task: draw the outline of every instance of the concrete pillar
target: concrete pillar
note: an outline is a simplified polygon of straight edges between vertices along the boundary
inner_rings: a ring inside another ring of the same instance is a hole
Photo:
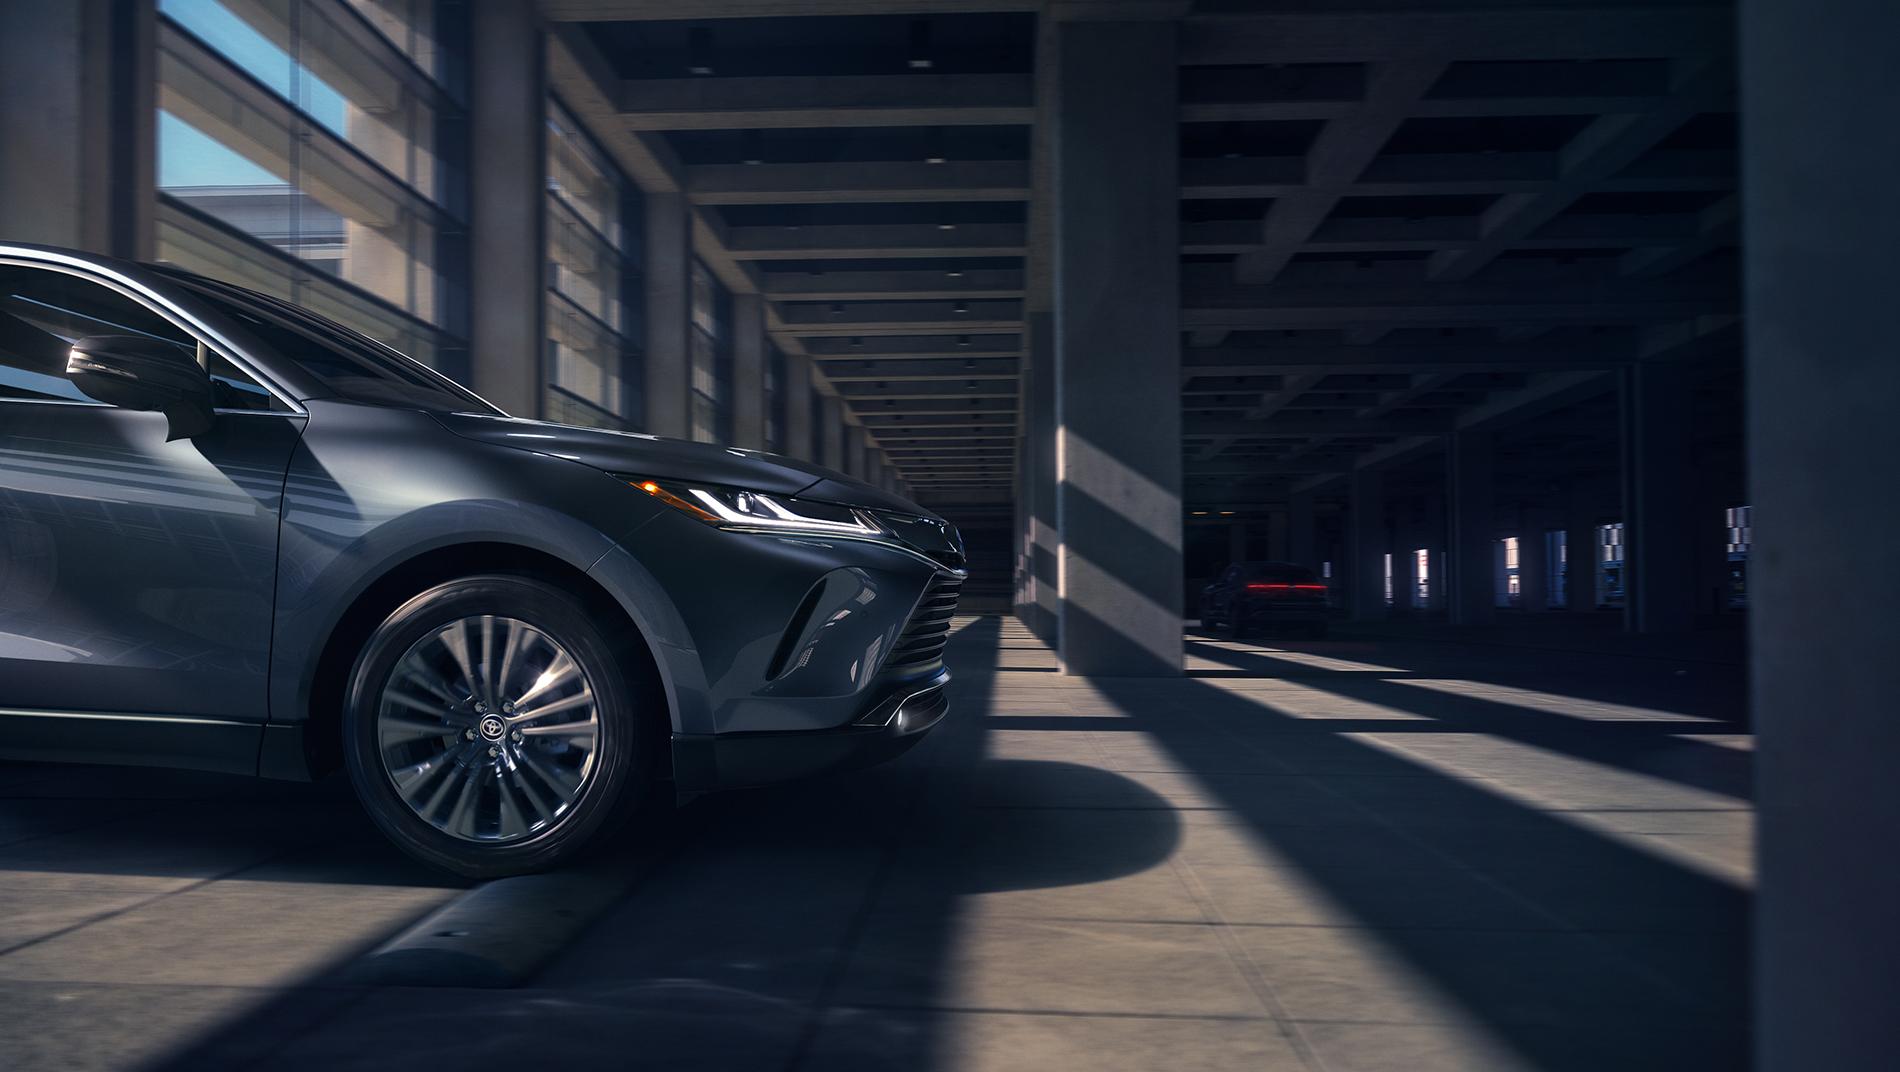
[[[1569,612],[1591,612],[1595,611],[1596,529],[1597,514],[1594,501],[1587,483],[1575,479],[1565,491],[1564,562],[1565,610]]]
[[[844,430],[844,451],[842,464],[838,467],[849,475],[861,479],[865,476],[865,441],[863,427],[856,425],[845,425]]]
[[[1244,521],[1234,521],[1227,526],[1228,544],[1227,560],[1230,564],[1245,562],[1248,557],[1248,524]]]
[[[1057,25],[1054,149],[1056,418],[1062,611],[1058,652],[1067,673],[1130,676],[1179,675],[1183,653],[1178,204],[1177,23],[1168,21],[1073,21]]]
[[[469,158],[470,368],[473,389],[512,415],[531,418],[542,416],[546,379],[541,360],[545,347],[545,137],[547,96],[543,34],[534,6],[524,0],[478,5],[470,13],[470,67],[482,75],[471,80],[468,115],[470,144],[481,148]]]
[[[1627,368],[1622,372],[1623,490],[1625,509],[1625,620],[1628,631],[1643,633],[1679,633],[1692,628],[1695,602],[1696,482],[1691,422],[1693,399],[1691,369],[1684,364],[1648,362]]]
[[[1542,613],[1548,610],[1547,584],[1546,575],[1548,569],[1544,525],[1540,515],[1535,510],[1520,510],[1520,523],[1518,527],[1518,571],[1520,592],[1519,609],[1528,613]]]
[[[1290,561],[1307,566],[1317,571],[1319,567],[1319,557],[1316,552],[1317,537],[1316,520],[1314,514],[1314,497],[1312,491],[1294,491],[1289,498],[1288,525],[1288,557]]]
[[[1288,532],[1288,513],[1284,510],[1274,510],[1268,514],[1266,523],[1268,548],[1266,557],[1273,560],[1286,561],[1289,557]]]
[[[801,354],[787,353],[785,363],[785,381],[782,387],[785,395],[785,421],[783,451],[788,456],[803,460],[812,460],[812,363],[809,357]]]
[[[1023,378],[1026,390],[1023,408],[1026,418],[1023,462],[1027,512],[1025,537],[1028,548],[1026,602],[1030,609],[1024,620],[1027,627],[1045,643],[1053,647],[1058,644],[1060,621],[1060,587],[1058,577],[1058,557],[1061,544],[1056,519],[1055,319],[1052,311],[1030,311],[1026,316],[1024,341],[1027,366]]]
[[[1357,469],[1351,475],[1348,527],[1349,563],[1347,569],[1352,615],[1355,620],[1371,620],[1385,617],[1387,610],[1384,600],[1384,555],[1389,549],[1384,492],[1384,474],[1377,470]]]
[[[1443,494],[1434,495],[1428,494],[1423,504],[1423,520],[1413,540],[1414,549],[1422,548],[1428,552],[1426,567],[1427,595],[1424,609],[1436,611],[1445,607],[1448,601],[1446,558],[1448,502]]]
[[[1900,247],[1900,214],[1893,210],[1892,176],[1900,172],[1900,140],[1855,118],[1891,105],[1897,88],[1893,44],[1900,39],[1900,7],[1889,0],[1846,0],[1828,5],[1823,18],[1803,0],[1746,0],[1740,7],[1745,283],[1749,465],[1754,524],[1750,615],[1759,875],[1754,914],[1756,1068],[1873,1069],[1890,1067],[1900,1049],[1900,1018],[1893,1015],[1896,964],[1900,959],[1900,861],[1890,849],[1900,838],[1900,718],[1894,717],[1900,670],[1892,645],[1900,575],[1890,538],[1900,527],[1900,500],[1880,476],[1900,454],[1900,364],[1894,361],[1894,250]]]
[[[765,366],[768,344],[765,328],[764,299],[760,294],[735,294],[731,296],[732,391],[733,446],[744,449],[763,450],[765,445]]]
[[[155,5],[148,0],[74,0],[64,3],[6,0],[0,3],[0,156],[0,231],[8,240],[52,244],[133,259],[153,257],[155,165]]]
[[[1448,591],[1451,621],[1456,624],[1480,624],[1491,620],[1495,611],[1495,518],[1493,496],[1493,451],[1490,432],[1460,431],[1447,440],[1449,501],[1448,508],[1450,534]]]
[[[685,196],[679,193],[655,193],[646,196],[645,272],[646,286],[646,432],[683,439],[690,435],[690,362],[692,241],[691,208]]]
[[[1415,548],[1416,540],[1407,538],[1415,534],[1408,528],[1402,528],[1392,539],[1389,552],[1392,556],[1394,597],[1393,611],[1399,613],[1409,613],[1416,609],[1415,602],[1418,581]]]
[[[835,470],[844,470],[844,425],[841,401],[835,396],[827,395],[821,397],[820,454],[819,463]]]

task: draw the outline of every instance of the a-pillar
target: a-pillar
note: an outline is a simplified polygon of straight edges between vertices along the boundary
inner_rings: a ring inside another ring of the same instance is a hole
[[[1493,438],[1487,431],[1458,431],[1448,438],[1449,534],[1449,619],[1456,624],[1478,624],[1492,620],[1495,610],[1495,511],[1493,497]]]
[[[148,0],[89,0],[55,3],[14,0],[0,5],[0,122],[0,235],[9,241],[44,243],[140,260],[153,258],[156,106],[155,5]]]
[[[1627,630],[1640,633],[1676,633],[1688,631],[1693,624],[1696,590],[1697,494],[1691,421],[1693,408],[1692,369],[1685,364],[1650,362],[1631,366],[1622,373],[1623,437],[1622,463],[1625,512],[1625,621]]]
[[[763,297],[758,294],[734,294],[731,298],[730,318],[732,345],[732,396],[733,446],[744,449],[762,450],[765,446],[765,367],[768,342],[766,338]]]
[[[1366,620],[1384,617],[1387,611],[1384,595],[1385,571],[1384,557],[1389,543],[1385,505],[1383,472],[1370,469],[1358,469],[1351,473],[1348,539],[1350,562],[1346,572],[1349,583],[1352,615],[1355,619]]]
[[[784,441],[781,445],[782,452],[791,457],[808,461],[813,461],[812,401],[812,361],[807,355],[787,353],[785,357],[785,381],[782,387],[785,397]]]
[[[1890,111],[1895,87],[1894,42],[1900,41],[1900,6],[1889,0],[1846,0],[1828,5],[1823,18],[1806,0],[1750,0],[1740,6],[1743,223],[1749,464],[1754,524],[1749,583],[1758,883],[1753,904],[1755,1068],[1872,1069],[1891,1067],[1900,1048],[1900,1017],[1894,1016],[1895,968],[1900,956],[1900,859],[1889,849],[1900,836],[1900,717],[1900,659],[1893,654],[1900,565],[1889,541],[1900,528],[1900,498],[1879,477],[1900,453],[1900,362],[1894,361],[1894,251],[1900,248],[1900,214],[1893,211],[1893,176],[1900,171],[1900,139],[1853,125],[1853,102]]]
[[[681,193],[654,193],[646,196],[645,271],[646,373],[647,433],[685,439],[690,433],[690,393],[692,232],[690,203]]]
[[[483,73],[471,81],[468,118],[470,143],[482,149],[471,155],[469,177],[470,376],[473,389],[512,415],[531,418],[542,415],[546,379],[543,373],[545,289],[545,139],[547,96],[543,35],[534,6],[524,0],[478,5],[470,14],[470,67]]]
[[[1053,144],[1055,237],[1055,415],[1061,608],[1058,650],[1067,673],[1128,676],[1179,675],[1183,656],[1183,552],[1181,504],[1178,200],[1177,22],[1166,17],[1152,21],[1066,21],[1056,25]],[[1123,17],[1142,5],[1121,5]]]

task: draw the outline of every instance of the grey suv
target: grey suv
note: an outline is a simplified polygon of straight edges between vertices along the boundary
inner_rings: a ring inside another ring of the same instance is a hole
[[[964,575],[963,547],[953,527],[907,500],[825,469],[759,452],[511,418],[454,382],[356,333],[277,300],[186,273],[42,247],[0,244],[0,757],[165,765],[306,779],[343,766],[374,821],[403,849],[432,863],[478,877],[545,868],[570,858],[662,785],[689,794],[871,763],[906,749],[945,714],[943,650]]]

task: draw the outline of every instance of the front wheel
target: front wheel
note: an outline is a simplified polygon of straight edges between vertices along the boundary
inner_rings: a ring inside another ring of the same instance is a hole
[[[574,859],[638,799],[651,779],[633,683],[627,681],[614,642],[577,599],[553,586],[520,576],[477,576],[446,582],[407,600],[372,633],[352,672],[343,719],[346,763],[353,784],[375,824],[399,846],[416,858],[473,878],[544,870]]]

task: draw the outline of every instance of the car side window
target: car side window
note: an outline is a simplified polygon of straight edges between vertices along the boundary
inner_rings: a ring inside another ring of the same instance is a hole
[[[222,409],[267,410],[283,408],[264,387],[184,329],[137,301],[103,284],[62,271],[19,266],[0,266],[0,398],[88,402],[93,401],[66,378],[65,370],[70,348],[78,339],[91,335],[139,335],[168,342],[206,367],[214,382],[215,404]]]

